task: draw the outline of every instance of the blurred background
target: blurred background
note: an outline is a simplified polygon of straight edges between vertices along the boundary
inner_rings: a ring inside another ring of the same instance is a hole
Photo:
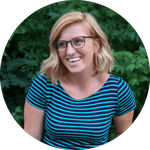
[[[8,42],[3,54],[1,65],[1,70],[0,74],[2,91],[4,99],[8,108],[10,112],[14,118],[22,128],[24,122],[23,115],[25,99],[27,93],[29,88],[32,81],[37,75],[39,71],[40,66],[43,60],[49,57],[50,53],[49,46],[49,36],[52,28],[54,24],[60,16],[68,12],[73,11],[79,11],[91,13],[93,15],[94,15],[99,24],[108,37],[108,40],[111,46],[115,60],[115,68],[111,74],[122,77],[130,86],[133,92],[136,102],[137,106],[135,110],[134,119],[135,120],[142,109],[147,96],[149,85],[150,78],[149,63],[147,54],[144,46],[139,36],[131,25],[123,18],[118,14],[110,9],[98,4],[85,1],[75,0],[70,1],[65,1],[52,4],[42,8],[32,14],[21,23],[14,32]],[[113,122],[112,124],[109,136],[109,141],[111,141],[114,137],[115,132]]]

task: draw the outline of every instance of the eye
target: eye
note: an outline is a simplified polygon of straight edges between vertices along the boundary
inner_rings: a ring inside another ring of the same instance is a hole
[[[74,44],[81,44],[85,41],[83,39],[79,38],[75,39],[73,41]]]
[[[66,45],[64,41],[62,41],[58,43],[58,47],[65,47],[65,45]]]

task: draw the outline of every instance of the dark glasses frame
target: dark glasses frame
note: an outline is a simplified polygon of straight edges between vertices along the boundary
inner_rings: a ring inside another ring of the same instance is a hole
[[[66,44],[66,48],[63,50],[61,52],[66,50],[68,46],[69,41],[70,42],[73,48],[77,49],[81,48],[85,46],[85,38],[95,38],[91,36],[80,36],[72,38],[70,41],[61,40],[57,40],[52,43],[55,49],[55,50],[59,52],[57,43],[62,41],[63,42],[67,43]],[[82,37],[84,39],[84,43],[83,46],[82,46],[78,48],[74,47],[73,43],[72,42],[74,39],[79,38]]]

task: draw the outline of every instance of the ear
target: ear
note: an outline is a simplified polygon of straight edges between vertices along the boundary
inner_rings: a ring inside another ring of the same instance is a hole
[[[100,47],[100,40],[97,38],[95,38],[94,41],[94,53],[97,53],[99,51]]]

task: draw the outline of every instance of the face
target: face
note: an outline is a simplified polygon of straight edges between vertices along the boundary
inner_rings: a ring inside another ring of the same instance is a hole
[[[70,73],[75,73],[90,72],[92,73],[94,65],[93,60],[94,52],[95,54],[98,50],[99,44],[95,39],[91,38],[85,38],[85,45],[81,48],[75,49],[77,48],[72,47],[71,43],[69,42],[68,43],[67,49],[65,51],[59,52],[59,56],[63,65],[67,68]],[[81,36],[90,36],[85,30],[85,28],[83,28],[83,24],[81,23],[77,23],[66,26],[64,29],[63,29],[58,40],[62,40],[69,41],[73,39],[73,38]]]

